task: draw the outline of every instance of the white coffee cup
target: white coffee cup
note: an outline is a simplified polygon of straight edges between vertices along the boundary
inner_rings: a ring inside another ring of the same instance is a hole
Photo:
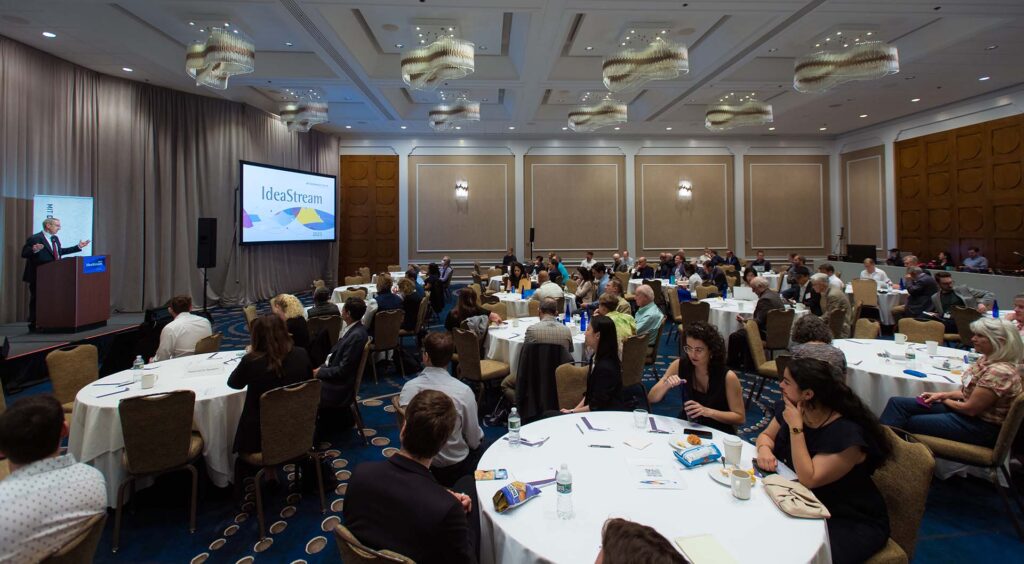
[[[513,327],[519,327],[519,320],[518,318],[514,318],[511,320],[512,326]]]
[[[751,489],[752,483],[750,475],[747,471],[741,470],[733,470],[730,477],[732,494],[735,498],[743,500],[749,500],[751,495]]]
[[[906,343],[907,337],[905,334],[899,333],[895,333],[894,336],[894,342],[897,344],[902,344]]]
[[[141,385],[142,389],[149,389],[154,387],[158,379],[157,375],[153,373],[144,373],[141,378]]]
[[[938,342],[929,340],[925,342],[927,349],[927,353],[932,356],[937,355],[938,351]]]
[[[728,436],[723,439],[724,449],[724,456],[726,464],[732,466],[739,466],[740,464],[742,449],[742,440],[735,436]]]

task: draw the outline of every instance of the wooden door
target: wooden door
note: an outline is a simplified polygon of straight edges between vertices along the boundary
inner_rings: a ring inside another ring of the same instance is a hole
[[[373,273],[386,271],[388,264],[399,264],[398,217],[398,157],[394,155],[368,156],[367,155],[341,156],[341,239],[339,247],[339,285],[343,282],[345,276],[354,275],[359,267],[368,266]]]

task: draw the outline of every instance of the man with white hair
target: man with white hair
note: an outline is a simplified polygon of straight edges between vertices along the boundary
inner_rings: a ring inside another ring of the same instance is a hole
[[[654,290],[648,284],[643,284],[636,289],[634,295],[635,301],[638,308],[634,316],[636,323],[636,334],[647,334],[647,342],[649,346],[653,345],[657,345],[658,330],[661,326],[664,320],[664,316],[659,310],[655,302]]]
[[[29,331],[35,331],[37,268],[45,264],[58,260],[67,255],[79,252],[89,244],[89,240],[82,240],[76,245],[63,247],[57,235],[61,228],[61,222],[59,218],[49,217],[42,222],[42,231],[33,235],[26,240],[21,253],[22,258],[26,259],[22,280],[28,283],[30,296],[29,307]]]
[[[771,290],[768,281],[763,277],[759,276],[751,279],[750,284],[751,289],[758,297],[752,317],[758,326],[762,339],[766,336],[768,311],[775,309],[784,309],[784,302],[778,292]],[[747,339],[746,329],[742,327],[729,336],[728,345],[728,365],[737,367],[751,366],[753,362]],[[737,314],[736,319],[742,326],[747,319],[741,314]]]
[[[834,335],[835,338],[845,338],[849,337],[851,308],[849,300],[843,292],[830,284],[828,275],[823,273],[816,273],[811,278],[811,284],[814,290],[822,296],[822,313],[820,317],[831,327],[830,319],[835,312],[842,312],[843,322],[838,334]]]

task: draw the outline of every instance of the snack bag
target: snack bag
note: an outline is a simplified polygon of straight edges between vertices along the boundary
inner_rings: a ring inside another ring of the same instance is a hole
[[[673,452],[679,462],[688,468],[693,468],[710,462],[714,462],[721,458],[721,453],[718,448],[714,443],[687,449],[682,452]]]
[[[498,513],[503,513],[511,509],[519,506],[540,494],[541,490],[529,484],[517,481],[514,481],[505,486],[493,495],[493,501],[495,509]]]

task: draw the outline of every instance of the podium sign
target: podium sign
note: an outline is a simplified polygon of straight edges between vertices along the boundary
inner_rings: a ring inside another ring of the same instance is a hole
[[[36,327],[39,332],[75,332],[105,325],[110,315],[110,286],[109,255],[69,257],[41,265],[37,271],[37,292]]]

